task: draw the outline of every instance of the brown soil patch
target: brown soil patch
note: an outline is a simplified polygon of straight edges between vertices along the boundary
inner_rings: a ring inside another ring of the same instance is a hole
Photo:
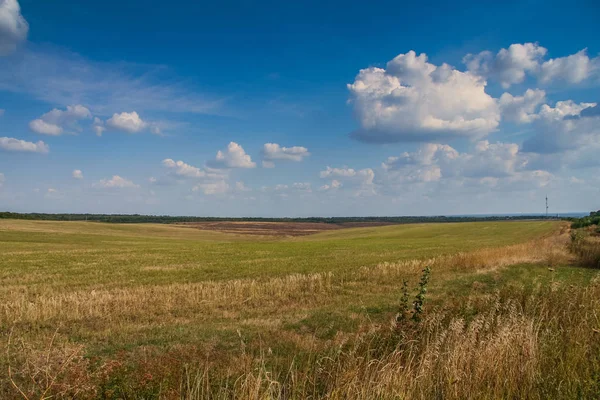
[[[200,222],[176,223],[179,225],[202,230],[211,230],[228,233],[247,235],[282,236],[301,236],[313,234],[324,231],[335,230],[347,228],[377,226],[390,225],[390,223],[368,222],[354,222],[338,224],[301,222],[273,222],[218,221],[214,222]]]

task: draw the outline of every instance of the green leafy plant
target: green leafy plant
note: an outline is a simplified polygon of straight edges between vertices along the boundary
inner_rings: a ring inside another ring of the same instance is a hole
[[[427,267],[422,270],[422,274],[417,289],[417,294],[415,295],[415,299],[412,304],[412,311],[409,304],[410,292],[408,286],[408,281],[404,279],[401,294],[399,311],[396,317],[396,324],[409,319],[415,322],[420,321],[424,310],[424,306],[431,269],[428,265]],[[413,315],[409,317],[410,313]]]
[[[431,270],[429,266],[422,270],[422,275],[419,283],[418,290],[413,306],[414,311],[412,316],[412,320],[416,322],[420,321],[422,314],[424,310],[424,306],[428,283]]]
[[[400,307],[399,312],[396,317],[396,322],[398,323],[406,319],[406,317],[409,312],[409,296],[408,281],[403,279],[402,295],[400,301]]]

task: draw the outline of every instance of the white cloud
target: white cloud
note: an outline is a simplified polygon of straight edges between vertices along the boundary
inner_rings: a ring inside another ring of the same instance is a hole
[[[214,195],[223,194],[229,191],[229,184],[224,181],[216,181],[218,182],[202,183],[197,185],[191,190],[195,191],[200,191],[207,195]]]
[[[503,93],[499,100],[499,104],[502,114],[503,119],[509,121],[520,123],[529,123],[540,117],[536,112],[539,105],[545,101],[546,95],[543,90],[535,89],[536,90],[527,89],[523,96],[513,96],[508,93]]]
[[[526,76],[526,72],[534,72],[538,69],[540,60],[544,57],[547,52],[546,48],[540,46],[536,43],[527,43],[523,44],[511,44],[508,49],[502,49],[494,56],[490,51],[485,51],[475,55],[469,54],[464,57],[463,61],[467,66],[468,70],[477,75],[486,78],[493,78],[501,83],[504,88],[510,87],[510,85],[523,82]]]
[[[313,191],[312,190],[312,188],[311,183],[307,182],[295,182],[297,183],[293,183],[292,188],[298,191],[309,192]]]
[[[341,182],[337,180],[332,180],[330,184],[326,184],[321,186],[319,189],[321,191],[326,191],[335,190],[340,188],[343,186]]]
[[[2,173],[0,173],[0,188],[2,187],[5,181],[5,175]]]
[[[77,169],[72,171],[72,176],[74,179],[78,179],[80,180],[84,178],[83,175],[82,171]]]
[[[224,151],[219,150],[216,155],[215,159],[208,162],[207,165],[213,168],[252,168],[256,167],[256,163],[252,161],[250,156],[246,154],[242,146],[234,142],[230,142],[226,150]]]
[[[374,175],[374,171],[370,168],[358,170],[346,167],[338,168],[332,168],[327,165],[326,169],[320,172],[320,178],[334,178],[336,177],[342,179],[354,180],[363,184],[369,185],[373,183]]]
[[[90,61],[79,55],[57,47],[29,44],[17,57],[0,57],[0,89],[12,92],[25,93],[46,103],[64,106],[72,104],[88,104],[96,114],[112,115],[115,111],[128,110],[135,110],[139,113],[151,110],[155,111],[218,114],[224,101],[220,99],[209,98],[194,91],[193,86],[175,76],[173,71],[163,65],[142,65],[138,63],[117,62],[111,63]]]
[[[92,127],[97,136],[102,136],[102,134],[106,129],[104,122],[99,118],[97,117],[95,117],[93,122],[93,126]]]
[[[199,168],[188,164],[182,161],[175,161],[171,159],[166,159],[162,161],[162,165],[173,171],[174,174],[178,176],[190,178],[203,178],[207,176],[207,173]]]
[[[49,146],[42,141],[35,143],[8,137],[0,137],[0,150],[19,152],[49,153]]]
[[[348,84],[355,113],[362,127],[352,135],[360,140],[376,142],[423,141],[447,137],[479,137],[487,134],[496,129],[499,123],[500,116],[496,101],[485,92],[486,82],[473,74],[459,71],[447,64],[439,66],[428,63],[426,54],[417,55],[413,50],[405,54],[401,54],[388,63],[386,69],[372,67],[360,71],[353,84]]]
[[[471,152],[461,153],[448,145],[432,144],[423,145],[418,151],[411,153],[405,153],[398,157],[391,157],[383,163],[384,176],[378,184],[406,190],[405,184],[423,184],[451,182],[454,186],[459,187],[465,185],[483,185],[489,188],[503,188],[509,190],[525,187],[527,183],[544,187],[554,176],[548,171],[537,169],[530,164],[531,158],[529,154],[521,152],[519,146],[513,143],[491,143],[487,140],[476,143]]]
[[[310,155],[307,148],[299,146],[287,147],[282,147],[278,144],[274,143],[266,143],[263,147],[263,160],[262,164],[264,168],[274,168],[274,160],[286,160],[299,162]]]
[[[597,103],[577,103],[570,100],[557,102],[554,107],[545,104],[540,108],[539,117],[534,126],[535,134],[524,142],[524,151],[539,153],[557,153],[569,150],[584,150],[588,148],[597,146],[600,141],[600,116],[594,113]]]
[[[243,192],[248,192],[252,190],[252,189],[248,187],[242,181],[238,181],[235,183],[235,187],[236,191]]]
[[[547,83],[553,81],[561,80],[572,84],[576,84],[585,80],[600,70],[600,56],[591,60],[587,54],[587,49],[583,49],[575,54],[559,58],[551,59],[543,63],[540,68],[539,74],[539,78],[542,83]]]
[[[513,44],[507,49],[501,49],[495,56],[488,50],[475,55],[469,53],[463,60],[469,71],[484,78],[493,79],[501,83],[504,88],[508,88],[512,84],[522,83],[528,75],[538,78],[541,83],[546,84],[557,81],[562,81],[572,84],[577,84],[591,77],[596,76],[600,70],[600,57],[589,59],[586,48],[572,55],[547,60],[543,60],[547,53],[547,49],[535,43],[526,43],[522,44]]]
[[[17,0],[0,0],[0,56],[9,54],[15,50],[19,44],[26,39],[29,30],[29,26],[27,22],[21,14],[20,6]]]
[[[30,129],[35,132],[41,134],[55,136],[61,135],[63,133],[63,129],[60,126],[46,122],[41,119],[37,119],[30,122],[29,125]]]
[[[122,131],[129,133],[137,133],[145,129],[149,125],[144,121],[142,120],[137,112],[134,111],[130,113],[124,112],[119,114],[115,113],[111,118],[106,121],[106,127],[113,130]]]
[[[357,197],[362,196],[370,196],[376,194],[374,182],[375,174],[371,168],[367,168],[359,170],[346,167],[338,168],[332,168],[328,166],[325,170],[320,172],[320,177],[333,179],[331,185],[323,185],[320,189],[321,191],[325,191],[333,189],[338,189],[343,186],[353,191],[353,196]]]
[[[81,120],[92,118],[91,112],[85,107],[81,105],[71,105],[66,107],[66,110],[54,109],[29,123],[30,129],[36,133],[54,136],[57,136],[65,133],[65,129],[80,130],[77,122]]]
[[[140,186],[125,178],[121,177],[115,174],[111,179],[103,179],[93,185],[94,187],[101,188],[112,189],[133,188],[139,188]]]
[[[0,109],[0,116],[3,116],[5,114],[5,110],[4,109]]]

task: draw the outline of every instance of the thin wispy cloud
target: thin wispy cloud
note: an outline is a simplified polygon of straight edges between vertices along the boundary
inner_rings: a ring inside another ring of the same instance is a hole
[[[92,61],[72,52],[53,47],[31,45],[28,49],[0,59],[0,90],[26,94],[55,106],[65,106],[73,104],[86,104],[94,113],[107,115],[124,110],[155,111],[223,115],[224,99],[203,94],[193,90],[193,85],[178,78],[166,66],[119,62],[113,63]]]

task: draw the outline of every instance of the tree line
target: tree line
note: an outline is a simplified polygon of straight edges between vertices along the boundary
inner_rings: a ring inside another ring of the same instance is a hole
[[[600,210],[590,212],[589,216],[584,217],[580,218],[575,218],[571,219],[571,227],[575,229],[589,226],[594,225],[600,225]]]
[[[256,222],[312,222],[333,224],[374,222],[381,223],[411,223],[434,222],[465,222],[545,219],[545,217],[537,215],[499,216],[389,216],[379,217],[375,216],[367,217],[319,217],[285,218],[241,217],[236,218],[183,216],[155,215],[127,214],[73,214],[63,213],[59,214],[39,213],[26,213],[0,212],[0,219],[46,220],[55,221],[80,221],[114,223],[161,223],[165,224],[189,222],[214,222],[223,221]]]

